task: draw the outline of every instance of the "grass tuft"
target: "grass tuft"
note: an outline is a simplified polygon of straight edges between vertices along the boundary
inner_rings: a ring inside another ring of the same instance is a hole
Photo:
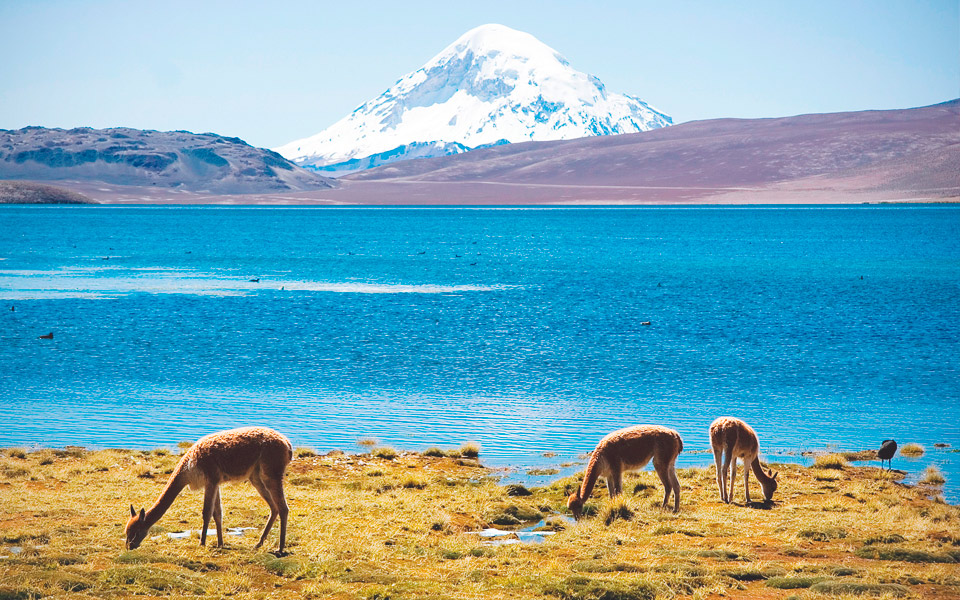
[[[12,458],[25,459],[27,456],[26,452],[22,449],[18,448],[12,448],[7,451],[7,455]]]
[[[922,457],[925,453],[925,449],[922,445],[915,443],[908,443],[901,447],[899,451],[901,455],[909,457]]]
[[[462,446],[459,452],[463,458],[476,458],[479,456],[481,448],[478,444],[472,442],[468,442]]]
[[[317,456],[317,452],[313,448],[307,447],[301,447],[297,448],[294,454],[296,458],[308,458]]]
[[[946,480],[939,468],[935,465],[929,465],[924,472],[924,476],[920,482],[925,484],[937,486],[944,484]]]
[[[608,508],[605,515],[604,520],[605,525],[609,526],[614,522],[618,520],[629,521],[633,519],[635,513],[629,507],[626,503],[621,501],[616,503]]]
[[[813,465],[815,468],[841,470],[849,466],[849,464],[843,456],[839,454],[827,454],[823,455],[817,456]]]
[[[431,447],[423,451],[422,455],[429,457],[435,457],[440,458],[448,456],[443,450],[437,447]]]
[[[522,497],[530,496],[533,494],[529,489],[522,485],[514,484],[506,485],[505,489],[507,496]]]
[[[392,448],[386,446],[378,448],[373,452],[374,456],[387,460],[393,460],[397,457],[398,453]]]
[[[402,481],[401,486],[405,489],[416,489],[421,490],[427,487],[427,482],[421,479],[411,476],[406,478]]]

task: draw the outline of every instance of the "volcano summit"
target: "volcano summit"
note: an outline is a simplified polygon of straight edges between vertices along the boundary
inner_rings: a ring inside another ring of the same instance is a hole
[[[402,77],[391,88],[320,133],[276,148],[277,152],[300,165],[331,174],[343,174],[400,160],[456,154],[477,148],[517,142],[555,140],[646,131],[672,124],[672,119],[634,96],[608,92],[599,78],[577,71],[557,52],[527,33],[492,24],[473,28],[417,70]]]

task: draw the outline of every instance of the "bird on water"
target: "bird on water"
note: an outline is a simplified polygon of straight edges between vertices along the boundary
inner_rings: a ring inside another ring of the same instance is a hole
[[[881,460],[881,465],[883,465],[883,461],[888,461],[888,467],[892,466],[892,458],[895,454],[897,449],[897,444],[893,439],[883,441],[880,450],[876,453]]]

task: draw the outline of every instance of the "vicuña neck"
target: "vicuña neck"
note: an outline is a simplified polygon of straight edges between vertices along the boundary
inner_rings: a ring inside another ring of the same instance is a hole
[[[759,459],[759,457],[755,457],[751,464],[751,468],[758,480],[762,483],[768,483],[774,480],[764,471],[764,470],[761,466]]]
[[[154,525],[165,513],[170,507],[178,495],[187,484],[180,470],[178,468],[171,476],[166,486],[160,496],[152,507],[147,510],[145,514],[145,521],[148,526]]]
[[[584,479],[580,489],[579,496],[581,500],[585,500],[589,498],[594,488],[600,473],[599,463],[600,461],[598,453],[594,453],[585,472]]]

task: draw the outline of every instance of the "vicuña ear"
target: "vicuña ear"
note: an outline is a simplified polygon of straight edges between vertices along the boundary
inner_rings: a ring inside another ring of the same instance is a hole
[[[774,472],[772,476],[773,479],[777,479],[779,474],[779,472]]]
[[[133,505],[131,504],[130,506],[131,516],[136,516],[136,511]]]
[[[145,519],[145,511],[142,507],[141,510],[139,514],[140,519],[143,520]]]

